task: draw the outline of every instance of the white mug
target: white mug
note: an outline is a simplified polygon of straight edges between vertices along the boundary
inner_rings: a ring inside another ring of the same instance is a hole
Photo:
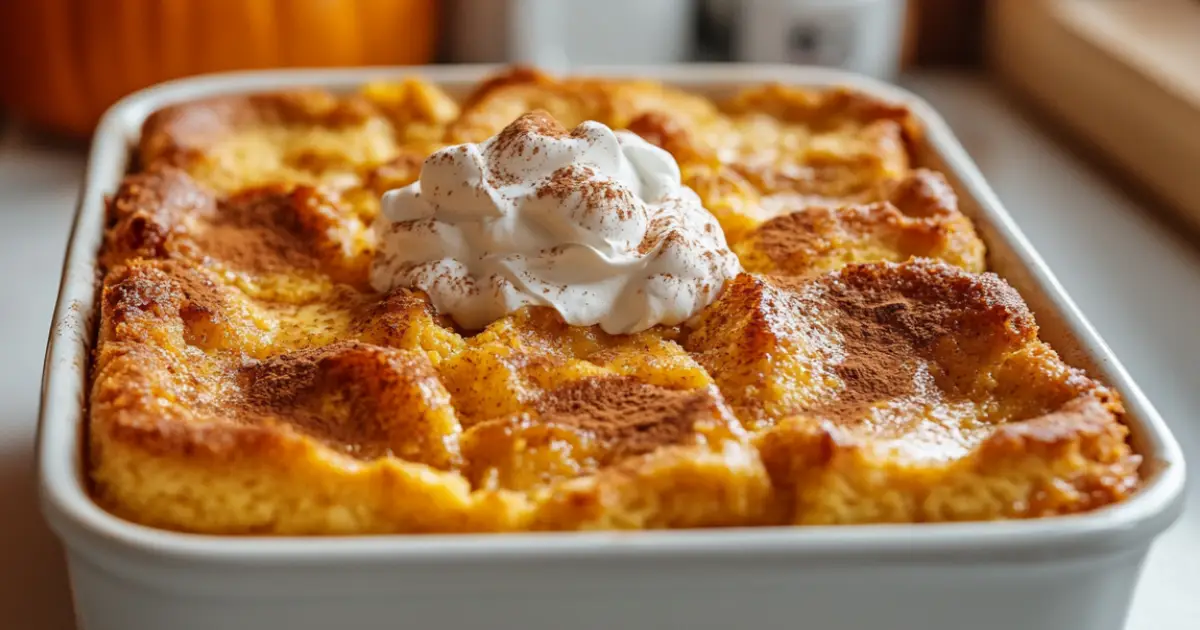
[[[453,60],[461,62],[518,62],[558,71],[580,65],[662,64],[687,61],[693,52],[694,1],[688,0],[457,0],[450,28],[450,53]]]
[[[735,33],[734,54],[740,61],[770,63],[790,63],[836,67],[858,72],[887,80],[895,79],[899,71],[906,0],[741,0]]]

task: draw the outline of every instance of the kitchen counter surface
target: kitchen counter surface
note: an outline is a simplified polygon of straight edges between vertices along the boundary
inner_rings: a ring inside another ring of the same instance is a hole
[[[1200,616],[1200,570],[1200,485],[1195,480],[1200,447],[1200,245],[1151,203],[1125,195],[1083,159],[1043,132],[992,85],[980,79],[949,75],[910,76],[903,84],[922,95],[943,114],[1006,207],[1081,310],[1105,340],[1173,430],[1190,464],[1186,511],[1177,524],[1156,543],[1144,569],[1128,624],[1128,630],[1192,630]]]
[[[1130,198],[1029,121],[989,83],[977,77],[935,74],[907,77],[905,84],[928,98],[944,114],[1014,217],[1072,296],[1162,413],[1193,460],[1200,450],[1200,249],[1180,235],[1179,229],[1156,218],[1150,203]],[[11,127],[0,142],[0,279],[0,474],[0,616],[0,627],[16,630],[70,630],[73,626],[61,551],[39,516],[32,454],[44,347],[58,283],[64,246],[84,163],[82,147],[47,144]],[[1191,630],[1200,616],[1200,572],[1200,483],[1189,484],[1189,508],[1179,523],[1158,542],[1147,564],[1130,619],[1129,630]]]

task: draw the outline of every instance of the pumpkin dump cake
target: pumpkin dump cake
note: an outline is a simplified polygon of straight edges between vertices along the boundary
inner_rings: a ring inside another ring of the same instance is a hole
[[[147,525],[194,532],[241,534],[348,534],[917,522],[1025,518],[1080,512],[1120,501],[1137,487],[1139,457],[1130,449],[1117,395],[1064,362],[1044,342],[1020,295],[985,268],[984,247],[942,175],[913,165],[910,148],[922,131],[906,110],[844,89],[752,88],[719,102],[650,82],[555,78],[516,68],[485,82],[460,102],[421,80],[367,86],[349,96],[309,91],[218,98],[174,106],[150,116],[137,149],[138,163],[109,201],[100,320],[89,411],[89,467],[95,500],[117,515]]]

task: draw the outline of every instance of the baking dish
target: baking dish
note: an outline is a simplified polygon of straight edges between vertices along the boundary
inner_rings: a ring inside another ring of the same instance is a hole
[[[685,66],[580,69],[580,73],[646,77],[711,94],[766,80],[812,86],[842,84],[907,104],[927,129],[917,160],[946,173],[990,249],[990,265],[1023,294],[1048,340],[1068,362],[1086,368],[1112,385],[1125,398],[1134,446],[1145,458],[1146,485],[1127,502],[1084,515],[1015,522],[650,532],[327,538],[235,538],[182,534],[146,528],[117,519],[89,501],[81,440],[97,271],[95,258],[104,221],[103,195],[116,189],[145,116],[165,104],[212,95],[303,86],[347,89],[366,81],[419,73],[455,92],[480,79],[493,68],[469,66],[356,70],[261,72],[201,77],[155,87],[127,98],[107,113],[96,135],[70,245],[47,353],[38,448],[43,510],[65,545],[80,625],[87,630],[184,629],[447,627],[519,626],[529,628],[695,627],[808,627],[847,630],[873,626],[930,630],[1036,628],[1103,630],[1121,628],[1148,546],[1180,513],[1185,468],[1179,448],[1152,407],[1078,311],[1003,209],[946,125],[928,105],[907,92],[863,77],[830,70],[773,66]]]

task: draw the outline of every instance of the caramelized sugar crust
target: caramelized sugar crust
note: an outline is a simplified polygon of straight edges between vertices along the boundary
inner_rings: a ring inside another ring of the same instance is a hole
[[[340,534],[656,528],[1003,519],[1074,513],[1120,501],[1137,487],[1139,458],[1130,449],[1117,395],[1062,361],[1045,343],[1019,295],[985,268],[984,247],[942,175],[913,166],[909,148],[920,132],[905,109],[849,91],[761,86],[719,102],[649,82],[554,77],[515,68],[486,81],[460,102],[420,79],[367,86],[351,96],[309,91],[217,98],[169,107],[148,119],[138,150],[141,168],[127,177],[109,201],[100,325],[90,400],[89,461],[94,497],[108,510],[139,523],[183,531],[235,534]],[[448,143],[483,140],[529,110],[544,109],[568,128],[588,119],[636,132],[674,154],[687,181],[719,220],[746,269],[708,309],[684,326],[618,336],[566,324],[551,310],[523,309],[470,336],[456,329],[417,292],[372,293],[367,282],[379,194],[415,180],[425,155]]]

